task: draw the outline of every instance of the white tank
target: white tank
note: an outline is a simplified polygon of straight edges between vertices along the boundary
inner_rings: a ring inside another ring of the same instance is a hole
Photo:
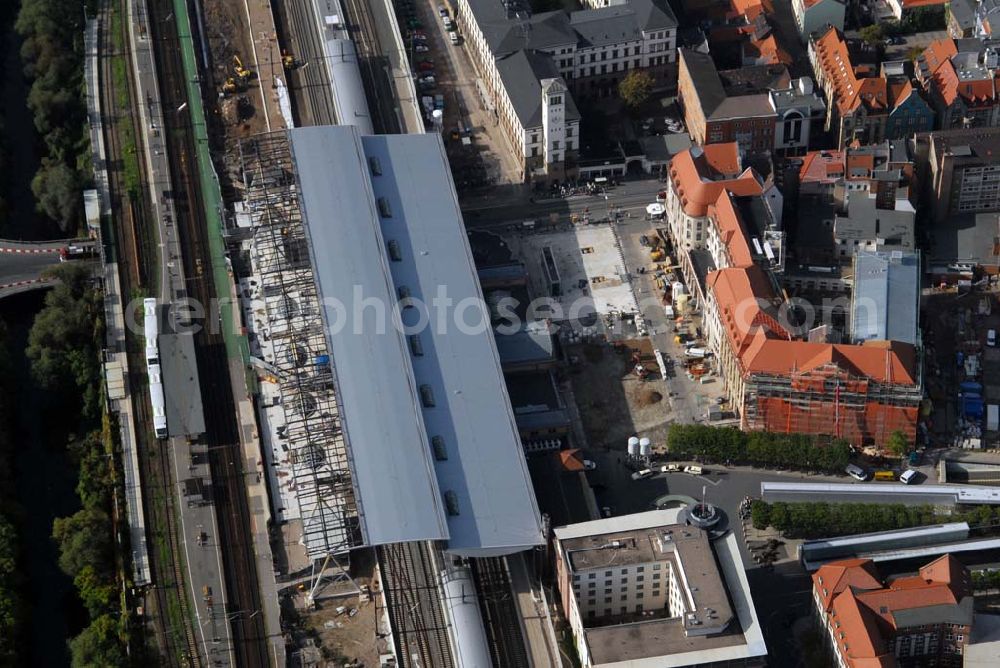
[[[645,437],[639,440],[639,445],[640,455],[644,457],[648,457],[652,454],[651,443],[650,439]]]
[[[640,446],[639,448],[640,440],[636,437],[630,437],[628,440],[628,454],[631,456],[638,456],[640,451]]]

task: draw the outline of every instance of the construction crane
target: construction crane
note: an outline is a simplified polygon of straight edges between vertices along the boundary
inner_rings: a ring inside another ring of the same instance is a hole
[[[238,54],[234,54],[233,59],[234,72],[239,80],[245,82],[249,81],[252,76],[252,72],[244,66]]]

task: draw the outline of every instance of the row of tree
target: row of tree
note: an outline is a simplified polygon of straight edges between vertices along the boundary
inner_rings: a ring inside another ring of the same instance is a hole
[[[994,534],[1000,532],[1000,507],[978,506],[945,514],[936,513],[931,505],[908,506],[899,504],[804,502],[789,503],[783,502],[769,503],[755,499],[751,509],[751,519],[755,528],[762,529],[773,527],[789,538],[812,539],[908,528],[946,522],[967,522],[975,535]]]
[[[42,309],[36,314],[28,339],[27,354],[35,381],[49,392],[76,433],[88,434],[80,439],[70,438],[69,450],[78,470],[77,494],[82,508],[69,517],[58,518],[53,522],[52,536],[59,549],[59,566],[72,579],[91,621],[70,643],[73,668],[88,668],[124,666],[129,662],[125,649],[128,631],[128,615],[123,615],[115,553],[115,528],[111,519],[113,488],[112,466],[114,461],[112,431],[108,422],[101,420],[99,342],[103,339],[100,296],[93,286],[88,269],[77,264],[63,264],[53,272],[60,280],[46,295]]]
[[[800,434],[783,434],[768,432],[744,432],[732,427],[716,427],[694,424],[671,424],[668,434],[667,446],[670,453],[678,459],[697,459],[708,462],[728,462],[740,464],[744,463],[768,467],[787,467],[835,472],[841,472],[849,462],[850,448],[846,441],[829,437]]]
[[[35,125],[44,145],[44,153],[41,164],[32,182],[37,209],[56,222],[64,232],[74,233],[79,222],[81,203],[80,189],[88,178],[83,172],[88,171],[88,136],[85,130],[87,121],[83,92],[83,5],[57,0],[23,0],[14,27],[24,40],[21,55],[27,77],[32,81],[27,103],[33,114]]]
[[[837,503],[815,502],[788,503],[782,502],[768,503],[755,499],[751,511],[751,519],[755,528],[763,529],[769,526],[779,530],[784,537],[811,539],[907,528],[937,523],[938,519],[930,505],[910,506],[898,504]]]

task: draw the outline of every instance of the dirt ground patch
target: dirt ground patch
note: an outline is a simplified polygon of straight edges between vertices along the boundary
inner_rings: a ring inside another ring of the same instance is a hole
[[[239,0],[203,0],[204,28],[211,58],[213,83],[216,91],[220,91],[227,79],[234,76],[233,58],[238,55],[244,64],[252,69],[252,49],[243,3]],[[222,115],[228,138],[244,137],[266,131],[266,124],[262,110],[257,109],[261,102],[257,87],[261,84],[253,77],[245,90],[220,100],[216,111]]]
[[[661,380],[650,342],[644,339],[623,341],[616,344],[586,344],[569,347],[568,352],[571,361],[570,376],[579,411],[590,447],[598,449],[625,450],[628,437],[636,435],[649,437],[655,445],[664,441],[670,416],[669,404],[664,399],[668,392],[665,383]],[[640,378],[634,370],[640,364],[645,371],[645,379]]]
[[[322,593],[314,609],[304,609],[301,593],[288,602],[296,609],[285,608],[284,615],[292,630],[295,643],[302,653],[302,666],[379,666],[379,654],[390,651],[380,633],[382,621],[376,617],[380,614],[375,602],[377,593],[360,597],[346,581],[342,587],[334,586]],[[374,562],[363,557],[352,565],[351,576],[361,589],[374,590]],[[330,595],[338,591],[351,591],[346,595],[323,598],[323,594]]]

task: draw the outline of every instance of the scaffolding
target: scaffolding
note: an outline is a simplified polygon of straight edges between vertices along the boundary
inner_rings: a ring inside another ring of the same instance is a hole
[[[272,369],[279,386],[285,429],[279,436],[280,447],[287,450],[292,472],[292,485],[299,505],[306,551],[311,559],[346,551],[363,543],[360,506],[353,482],[351,455],[342,427],[336,375],[326,338],[327,328],[311,260],[309,237],[303,219],[288,133],[276,132],[245,140],[239,145],[247,208],[251,216],[251,265],[260,283],[265,312],[254,312],[256,335],[270,341],[273,351]]]
[[[812,369],[795,371],[786,375],[754,374],[747,378],[743,428],[783,433],[825,434],[861,445],[873,443],[883,444],[893,431],[902,431],[910,440],[915,437],[916,424],[923,391],[919,383],[912,385],[877,382],[873,379],[851,375],[833,363]]]

